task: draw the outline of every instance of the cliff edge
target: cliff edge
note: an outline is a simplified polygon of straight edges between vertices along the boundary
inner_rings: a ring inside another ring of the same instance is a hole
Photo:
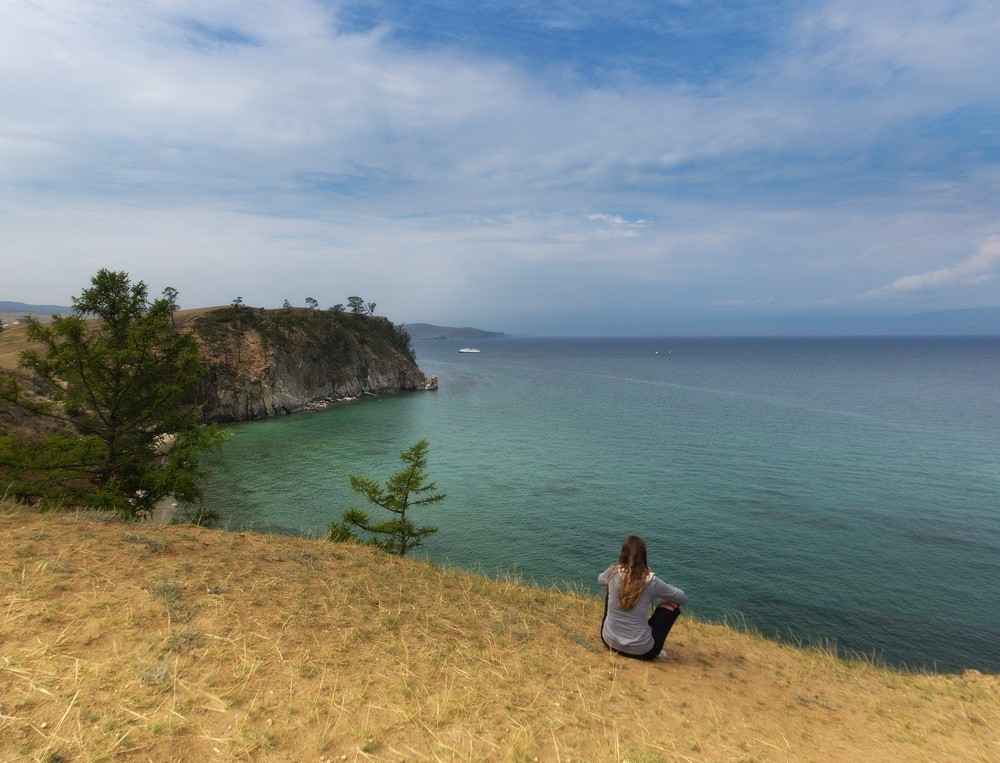
[[[408,334],[384,317],[298,308],[267,309],[233,306],[201,311],[190,319],[190,325],[201,344],[210,371],[196,392],[196,400],[202,407],[203,422],[230,422],[260,419],[310,408],[333,400],[427,388],[432,384],[416,365]]]

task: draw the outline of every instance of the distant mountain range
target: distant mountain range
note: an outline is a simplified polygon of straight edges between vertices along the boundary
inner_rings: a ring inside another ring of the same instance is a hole
[[[1000,308],[971,308],[892,316],[854,316],[818,313],[744,317],[727,319],[679,321],[666,325],[664,333],[678,336],[693,335],[734,336],[923,336],[1000,335]]]
[[[818,313],[744,317],[727,319],[695,319],[666,323],[663,328],[664,335],[689,336],[1000,336],[1000,308],[971,308],[892,316],[852,316]],[[446,327],[423,323],[412,323],[404,326],[414,340],[458,338],[462,339],[504,337],[505,333],[469,328]]]
[[[37,305],[11,301],[0,301],[0,313],[16,313],[22,315],[26,315],[30,314],[35,315],[65,314],[72,311],[72,307],[52,305]]]
[[[52,314],[66,314],[72,312],[72,308],[64,306],[50,305],[37,305],[11,301],[0,301],[0,323],[8,324],[16,320],[22,320],[30,314],[43,322],[48,321]]]
[[[460,338],[493,338],[506,336],[503,332],[496,332],[467,327],[460,328],[446,327],[423,323],[404,324],[405,329],[414,340],[426,340]]]

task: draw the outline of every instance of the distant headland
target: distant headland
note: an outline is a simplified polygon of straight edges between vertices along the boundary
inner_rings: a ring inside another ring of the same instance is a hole
[[[424,323],[405,324],[405,329],[413,340],[433,340],[479,338],[498,338],[506,336],[503,332],[489,331],[468,327],[457,328],[440,326]]]

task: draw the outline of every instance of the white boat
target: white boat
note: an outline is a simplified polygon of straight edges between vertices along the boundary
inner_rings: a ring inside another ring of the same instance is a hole
[[[482,350],[477,348],[466,347],[459,350],[460,353],[482,353]]]

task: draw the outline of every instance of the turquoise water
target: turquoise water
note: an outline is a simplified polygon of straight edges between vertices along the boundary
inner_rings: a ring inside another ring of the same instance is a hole
[[[953,671],[968,667],[1000,672],[1000,408],[1000,339],[996,338],[810,339],[502,339],[486,341],[481,355],[460,354],[454,341],[415,342],[420,367],[441,380],[438,392],[415,393],[338,405],[331,409],[235,427],[213,469],[207,496],[230,526],[318,534],[348,506],[361,505],[346,483],[352,472],[383,478],[399,468],[398,453],[423,437],[430,441],[429,474],[449,497],[415,519],[440,528],[417,555],[489,574],[516,573],[540,583],[569,582],[597,590],[595,576],[616,558],[623,536],[633,532],[647,539],[653,569],[691,595],[691,610],[704,617],[740,616],[766,633],[807,640],[832,639],[843,649],[875,654],[891,663]]]

